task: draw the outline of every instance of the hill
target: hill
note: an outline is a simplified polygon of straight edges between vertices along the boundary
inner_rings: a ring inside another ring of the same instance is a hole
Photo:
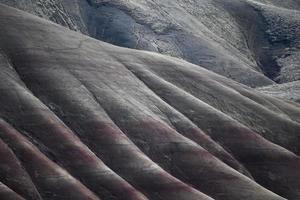
[[[231,200],[285,200],[297,200],[300,196],[300,160],[299,156],[300,108],[290,103],[268,96],[241,84],[183,60],[155,53],[119,47],[105,43],[37,17],[0,4],[0,68],[0,197],[4,199],[65,200],[69,199],[88,200],[111,199],[118,200],[175,200],[210,200],[214,199]]]

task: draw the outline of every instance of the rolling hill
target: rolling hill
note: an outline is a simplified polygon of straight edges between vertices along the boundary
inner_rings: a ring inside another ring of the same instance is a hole
[[[116,0],[112,1],[102,0],[0,0],[3,3],[29,12],[100,40],[120,46],[137,49],[152,51],[181,58],[251,87],[254,87],[261,91],[286,100],[298,101],[299,81],[299,30],[300,24],[299,1],[293,0],[280,1],[276,0],[195,0],[191,1],[181,0],[138,0]]]
[[[119,47],[95,39],[22,11],[0,4],[0,106],[0,199],[15,200],[140,200],[241,200],[296,200],[300,198],[300,145],[300,107],[295,104],[272,97],[199,66],[180,59],[152,52]]]

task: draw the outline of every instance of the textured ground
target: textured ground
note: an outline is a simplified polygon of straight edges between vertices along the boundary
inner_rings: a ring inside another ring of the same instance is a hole
[[[288,100],[293,101],[300,103],[300,81],[293,81],[295,82],[291,82],[282,84],[276,84],[264,87],[257,88],[258,91],[262,92],[275,97],[280,98],[284,100]]]
[[[115,0],[111,1],[103,0],[0,0],[1,2],[37,15],[100,40],[120,46],[157,52],[181,58],[251,87],[264,87],[260,91],[288,100],[297,100],[299,84],[300,72],[300,39],[300,13],[300,4],[298,0],[287,0],[283,1],[275,0],[151,0]],[[289,88],[288,94],[283,94],[282,88]]]
[[[149,200],[285,200],[300,200],[300,145],[300,108],[294,105],[266,95],[198,66],[179,59],[158,54],[119,47],[93,39],[32,15],[4,6],[0,5],[0,131],[0,199],[9,200]]]

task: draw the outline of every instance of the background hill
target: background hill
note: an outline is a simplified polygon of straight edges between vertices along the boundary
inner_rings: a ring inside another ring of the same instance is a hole
[[[5,3],[38,15],[98,39],[120,46],[153,51],[179,57],[237,81],[253,87],[269,85],[275,82],[280,83],[290,82],[299,80],[299,18],[299,2],[291,0],[287,1],[239,0],[224,1],[216,0],[199,0],[195,1],[175,0],[154,0],[131,1],[119,0],[110,1],[100,0],[49,0],[45,1],[35,0],[22,0],[14,1],[0,0]]]

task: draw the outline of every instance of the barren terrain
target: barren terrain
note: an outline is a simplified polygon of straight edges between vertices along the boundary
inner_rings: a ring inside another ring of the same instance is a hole
[[[298,103],[284,100],[300,99],[297,91],[279,99],[265,94],[287,89],[277,88],[277,82],[288,84],[292,81],[297,86],[299,68],[298,53],[298,1],[227,1],[196,1],[190,0],[162,1],[89,1],[87,5],[98,11],[104,9],[92,23],[99,24],[89,27],[84,18],[74,18],[75,9],[70,13],[63,2],[58,7],[62,12],[65,27],[57,24],[45,10],[33,9],[37,2],[11,6],[22,7],[24,12],[0,3],[0,199],[7,200],[205,200],[300,200],[300,108]],[[267,28],[274,40],[258,37],[262,27],[242,27],[241,19],[253,20],[266,15],[267,24],[276,23]],[[127,38],[132,35],[127,22],[133,23],[143,31],[150,31],[139,37]],[[114,39],[94,34],[90,29],[95,28],[94,33],[102,29],[104,24]],[[275,62],[279,70],[270,75],[267,66],[263,62]],[[280,46],[285,31],[290,34],[290,45]],[[215,14],[226,15],[207,20],[202,10]],[[114,14],[110,24],[106,24],[105,12]],[[283,30],[281,22],[289,19],[291,27],[287,24]],[[225,20],[228,27],[221,26],[219,20]],[[149,47],[158,41],[162,41],[154,49]],[[37,14],[38,10],[44,19],[26,12]],[[251,44],[245,44],[245,37],[250,38]],[[277,29],[281,30],[280,35],[272,35]],[[239,31],[249,30],[246,36]],[[250,87],[266,86],[257,90]],[[264,44],[269,48],[266,56]],[[179,17],[184,8],[186,14]],[[50,7],[58,4],[53,0]],[[233,10],[241,12],[234,15]],[[173,40],[165,42],[164,38]],[[170,49],[163,45],[171,45]]]

